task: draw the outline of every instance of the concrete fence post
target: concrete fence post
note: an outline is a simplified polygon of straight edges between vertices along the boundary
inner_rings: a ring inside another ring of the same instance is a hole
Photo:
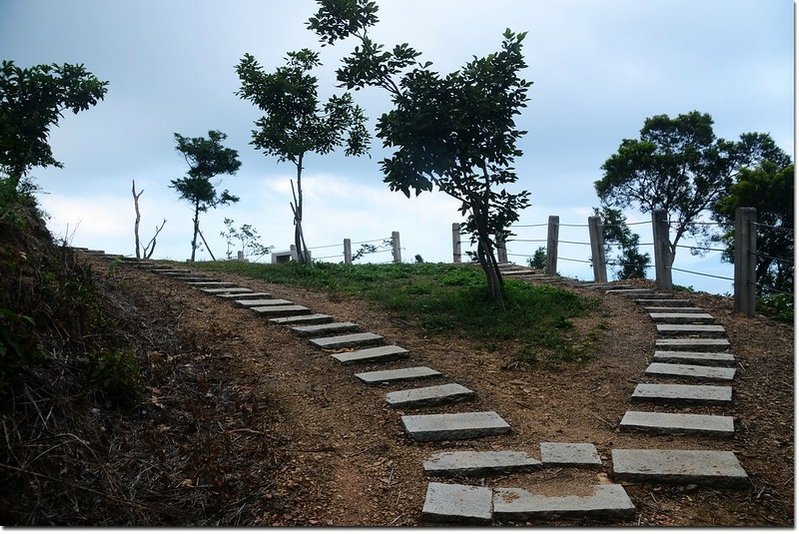
[[[398,231],[393,231],[391,236],[393,259],[393,263],[402,263],[401,256],[400,235]]]
[[[589,233],[591,248],[591,258],[594,276],[594,281],[600,283],[607,283],[607,271],[604,244],[604,236],[602,220],[599,216],[589,216],[588,221]]]
[[[545,272],[548,274],[553,275],[557,274],[558,237],[559,233],[559,216],[551,215],[548,219],[547,248],[547,260]]]
[[[750,317],[755,315],[756,305],[756,226],[756,208],[748,207],[740,207],[736,209],[735,220],[734,259],[734,312],[743,313]]]
[[[504,240],[497,240],[497,259],[498,263],[508,263],[507,252],[506,245]]]
[[[351,238],[345,238],[343,242],[344,260],[345,264],[352,264]]]
[[[656,282],[657,287],[661,289],[669,290],[673,289],[671,268],[673,260],[671,254],[669,243],[669,231],[668,214],[666,210],[660,209],[652,211],[652,217]]]
[[[453,263],[457,264],[461,263],[462,259],[461,254],[461,223],[452,223],[452,235],[453,257]]]

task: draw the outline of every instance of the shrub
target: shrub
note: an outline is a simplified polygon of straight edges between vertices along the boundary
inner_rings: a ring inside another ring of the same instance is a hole
[[[143,391],[140,368],[134,355],[130,352],[113,351],[97,353],[90,355],[91,368],[90,377],[93,384],[100,388],[109,400],[121,406],[131,406],[141,399]]]

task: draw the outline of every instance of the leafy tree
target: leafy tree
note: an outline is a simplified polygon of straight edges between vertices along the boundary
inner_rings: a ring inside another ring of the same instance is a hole
[[[428,69],[432,63],[418,63],[417,59],[421,54],[406,44],[397,45],[390,51],[370,39],[367,29],[377,22],[377,5],[369,0],[319,0],[320,9],[307,25],[328,45],[353,35],[360,43],[337,71],[337,79],[350,90],[373,86],[386,90],[391,96],[393,109],[381,116],[377,124],[377,137],[383,140],[383,147],[396,149],[392,156],[381,161],[384,180],[392,191],[401,191],[407,196],[437,189],[459,200],[461,213],[467,216],[466,229],[471,232],[471,243],[477,243],[477,259],[487,276],[490,295],[504,311],[504,287],[494,251],[497,241],[506,241],[510,234],[508,227],[519,218],[518,212],[529,205],[529,192],[509,193],[504,187],[517,181],[513,165],[515,158],[523,155],[515,143],[525,132],[515,129],[514,117],[526,106],[527,90],[532,83],[519,78],[519,72],[526,66],[522,52],[523,33],[505,32],[501,50],[484,58],[476,58],[457,71],[444,76]]]
[[[202,137],[188,138],[177,133],[173,134],[177,144],[176,148],[184,157],[189,167],[186,177],[172,180],[170,186],[180,194],[180,198],[189,201],[194,208],[191,262],[195,260],[195,253],[198,247],[197,238],[200,233],[199,216],[210,208],[237,202],[239,198],[224,190],[220,195],[216,189],[220,182],[212,184],[211,179],[221,174],[234,175],[241,165],[236,150],[223,147],[222,142],[228,137],[223,132],[211,130],[208,139]]]
[[[85,69],[83,65],[62,64],[40,65],[29,68],[18,67],[11,61],[4,60],[0,66],[0,171],[7,175],[14,190],[24,175],[35,166],[54,166],[59,168],[64,166],[54,158],[48,139],[50,128],[56,126],[66,110],[76,113],[89,109],[102,99],[107,91],[108,82],[101,81]]]
[[[237,248],[240,250],[245,258],[255,255],[261,257],[269,253],[274,248],[271,246],[264,246],[261,242],[261,237],[256,228],[249,224],[243,224],[238,228],[234,228],[234,219],[225,218],[223,222],[227,229],[219,234],[226,239],[227,246],[226,257],[232,260],[232,246],[238,244]]]
[[[772,161],[765,161],[755,169],[743,169],[727,193],[714,205],[713,218],[720,223],[724,230],[722,234],[714,236],[714,240],[722,242],[727,248],[723,256],[726,261],[733,262],[735,212],[738,207],[753,207],[757,209],[757,219],[763,226],[758,227],[757,243],[756,278],[758,285],[758,294],[765,295],[776,292],[793,293],[794,278],[794,164],[783,166]]]
[[[603,220],[603,235],[604,247],[606,258],[611,253],[613,245],[619,246],[619,253],[613,262],[618,268],[614,273],[617,279],[646,278],[646,269],[650,262],[650,255],[639,251],[640,236],[632,232],[627,225],[626,219],[621,210],[617,210],[604,205],[601,209],[594,207],[594,214]]]
[[[310,263],[310,258],[302,230],[303,212],[302,176],[305,155],[309,153],[326,154],[338,147],[346,145],[345,154],[358,156],[367,153],[370,137],[365,126],[365,117],[361,108],[354,104],[349,93],[330,97],[326,103],[320,107],[317,78],[308,73],[321,64],[317,53],[307,49],[287,53],[286,65],[278,68],[272,73],[266,73],[252,55],[246,53],[236,68],[242,86],[236,93],[239,97],[255,104],[265,115],[254,123],[259,129],[253,131],[251,144],[260,149],[268,156],[276,156],[280,162],[288,161],[294,164],[296,169],[296,190],[291,180],[293,200],[291,204],[294,220],[296,249],[301,263]]]
[[[528,263],[531,268],[542,270],[546,269],[547,257],[547,252],[545,247],[539,247],[531,258],[528,258]]]
[[[664,114],[645,119],[639,139],[624,139],[616,152],[601,166],[605,174],[594,185],[603,204],[620,208],[636,206],[644,213],[663,208],[670,214],[674,233],[670,240],[672,262],[678,243],[684,235],[707,236],[707,227],[696,223],[701,213],[709,211],[728,190],[737,174],[743,169],[754,167],[764,161],[773,161],[780,164],[789,159],[767,134],[755,133],[742,134],[739,141],[733,142],[716,137],[713,131],[711,115],[693,111],[673,119]]]

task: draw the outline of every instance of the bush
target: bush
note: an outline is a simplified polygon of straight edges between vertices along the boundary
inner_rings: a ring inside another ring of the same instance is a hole
[[[759,298],[757,304],[757,308],[758,312],[765,316],[775,320],[789,324],[793,324],[794,320],[794,305],[793,296],[785,293],[774,293],[776,294],[766,295]]]
[[[109,400],[121,406],[129,407],[140,400],[143,394],[143,388],[140,369],[138,363],[133,354],[129,352],[110,351],[90,355],[91,369],[90,375],[92,383],[101,389]]]

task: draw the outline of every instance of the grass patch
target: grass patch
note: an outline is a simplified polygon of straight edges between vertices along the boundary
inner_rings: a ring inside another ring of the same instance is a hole
[[[240,274],[274,283],[332,292],[378,303],[395,316],[420,328],[424,333],[456,335],[485,344],[489,349],[506,351],[519,360],[533,363],[537,361],[568,361],[589,358],[595,345],[592,336],[578,335],[572,319],[583,316],[596,305],[595,301],[583,298],[569,291],[549,286],[535,286],[515,280],[506,280],[507,312],[502,314],[489,299],[485,276],[479,269],[466,265],[422,263],[416,264],[351,265],[322,263],[313,266],[231,262],[199,262],[197,266],[211,271]]]

